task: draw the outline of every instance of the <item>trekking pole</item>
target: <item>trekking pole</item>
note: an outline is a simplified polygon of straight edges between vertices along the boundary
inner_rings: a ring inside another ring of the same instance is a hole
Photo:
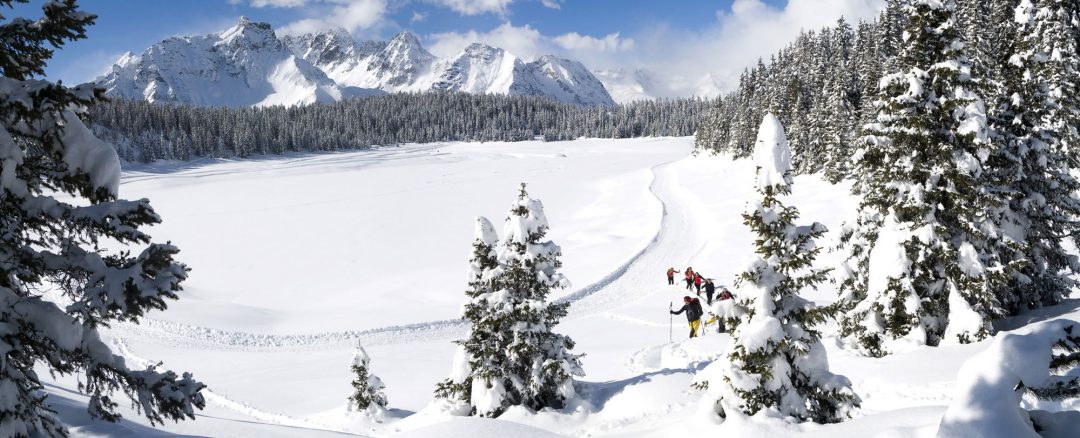
[[[673,303],[669,301],[669,343],[674,341],[673,340],[673,316],[671,312],[673,309]]]

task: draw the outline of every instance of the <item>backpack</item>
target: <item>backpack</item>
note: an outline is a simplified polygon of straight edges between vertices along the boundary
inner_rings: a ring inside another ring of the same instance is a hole
[[[703,311],[700,302],[696,297],[691,300],[690,307],[687,313],[691,315],[691,320],[695,320],[700,319],[703,315]]]

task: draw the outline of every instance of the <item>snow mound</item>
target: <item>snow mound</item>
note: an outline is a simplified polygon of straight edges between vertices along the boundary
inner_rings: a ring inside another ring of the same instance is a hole
[[[403,432],[391,436],[397,438],[427,438],[431,437],[450,438],[473,438],[482,436],[499,437],[532,438],[559,438],[563,436],[537,428],[513,422],[473,417],[454,417],[448,421]]]
[[[647,347],[635,352],[628,357],[625,364],[630,371],[637,372],[648,372],[666,369],[676,369],[693,368],[697,363],[709,362],[719,358],[730,340],[730,336],[726,334],[719,334],[709,333],[703,336],[680,342]],[[716,326],[709,326],[707,330],[714,330]]]
[[[1080,427],[1080,417],[1076,412],[1052,413],[1039,411],[1029,414],[1022,406],[1024,388],[1051,387],[1056,383],[1075,378],[1053,375],[1049,372],[1053,348],[1068,327],[1079,327],[1080,323],[1068,320],[1055,320],[1035,325],[1028,334],[1001,333],[996,336],[985,351],[974,356],[963,365],[958,374],[958,393],[942,418],[937,438],[958,438],[965,437],[1000,438],[1040,437],[1033,427],[1033,418],[1053,430],[1066,432],[1060,436],[1073,436]]]

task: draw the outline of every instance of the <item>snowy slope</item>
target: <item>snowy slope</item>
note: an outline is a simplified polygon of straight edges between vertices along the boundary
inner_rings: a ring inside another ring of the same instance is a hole
[[[709,401],[690,386],[696,375],[721,354],[730,338],[713,333],[688,341],[683,316],[668,317],[667,304],[681,299],[686,289],[666,285],[664,270],[689,266],[727,286],[751,253],[752,238],[738,214],[755,195],[752,163],[723,157],[691,156],[692,138],[465,144],[430,144],[345,153],[296,155],[240,161],[208,161],[129,167],[122,177],[121,196],[150,198],[165,221],[151,231],[157,239],[174,241],[181,249],[180,259],[193,268],[181,300],[140,326],[116,325],[108,335],[123,342],[122,353],[134,362],[163,360],[172,369],[189,370],[210,385],[209,408],[195,421],[164,425],[172,433],[208,436],[329,436],[334,432],[372,436],[580,436],[933,437],[944,409],[955,397],[958,373],[965,361],[986,349],[989,343],[920,349],[873,360],[837,348],[834,326],[823,328],[832,371],[848,376],[864,403],[855,420],[835,425],[792,424],[766,417],[720,424],[707,414]],[[474,217],[504,218],[521,180],[528,181],[530,194],[542,200],[551,224],[549,237],[563,248],[563,271],[575,286],[554,296],[571,302],[570,315],[556,329],[571,336],[584,356],[583,399],[564,410],[533,413],[513,408],[498,420],[454,419],[433,397],[434,385],[449,372],[455,345],[466,329],[456,318],[462,302]],[[834,239],[846,214],[857,205],[845,186],[833,186],[813,176],[798,176],[791,201],[806,219],[823,222]],[[386,382],[391,411],[376,419],[345,413],[351,352],[358,339],[372,357],[372,371]],[[62,378],[50,389],[64,419],[89,433],[144,437],[153,434],[133,412],[120,427],[91,422],[77,406],[76,378]],[[1001,324],[1002,329],[1022,331],[1030,323],[1057,317],[1080,319],[1080,299]],[[835,300],[835,289],[830,284],[806,296],[822,305]],[[836,266],[837,255],[822,253],[821,266]],[[1064,404],[1065,410],[1080,407],[1075,400]]]
[[[561,101],[589,105],[611,105],[615,103],[600,81],[580,62],[556,57],[551,55],[545,55],[532,62],[524,64],[522,69],[523,73],[517,76],[515,81],[510,88],[510,94],[541,96],[550,96]]]
[[[220,33],[203,36],[171,38],[154,45],[139,56],[125,54],[98,83],[105,87],[108,95],[166,103],[179,103],[203,106],[233,106],[295,105],[337,101],[346,96],[358,94],[357,90],[344,91],[321,71],[302,58],[294,55],[276,36],[269,24],[253,22],[242,16],[236,25]]]
[[[389,92],[408,91],[420,91],[426,88],[422,84],[417,84],[419,78],[428,76],[435,57],[425,50],[413,34],[405,32],[400,33],[387,42],[370,42],[358,43],[342,29],[310,34],[285,37],[284,41],[294,53],[306,59],[324,71],[333,79],[344,86],[377,89]]]
[[[473,93],[496,93],[505,94],[509,93],[517,75],[516,71],[522,64],[520,60],[504,51],[490,46],[474,43],[467,47],[455,57],[439,61],[432,69],[435,76],[434,81],[431,87],[435,89]]]

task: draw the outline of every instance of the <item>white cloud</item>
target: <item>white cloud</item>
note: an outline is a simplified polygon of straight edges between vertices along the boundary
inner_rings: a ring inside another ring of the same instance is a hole
[[[268,7],[285,8],[289,8],[303,6],[306,4],[306,0],[250,0],[250,6],[257,8]],[[230,3],[237,3],[237,0],[231,0]]]
[[[418,11],[414,11],[410,20],[411,23],[417,23],[422,22],[427,19],[427,14]]]
[[[741,72],[760,58],[767,58],[793,41],[803,29],[810,30],[833,25],[842,15],[854,26],[859,19],[874,19],[884,6],[884,0],[789,0],[785,7],[772,7],[760,0],[735,0],[729,9],[717,11],[716,21],[705,29],[689,30],[659,24],[650,28],[593,36],[572,32],[560,35],[545,35],[528,25],[515,26],[507,22],[487,32],[469,31],[427,35],[429,50],[439,56],[452,56],[474,41],[502,48],[527,60],[546,54],[552,54],[580,61],[593,69],[632,69],[644,68],[651,71],[657,83],[667,89],[662,92],[667,95],[713,94],[733,89]]]
[[[291,35],[313,32],[333,28],[343,28],[349,32],[370,29],[385,22],[387,11],[387,0],[328,0],[326,2],[334,5],[325,14],[303,19],[287,24],[278,31],[282,34]],[[252,0],[261,1],[285,2],[290,0]]]
[[[543,6],[547,7],[547,8],[559,10],[561,7],[560,0],[540,0]]]
[[[661,23],[649,27],[595,36],[573,32],[557,35],[546,35],[529,25],[517,26],[507,22],[487,31],[468,30],[426,35],[426,47],[437,56],[454,56],[470,43],[477,42],[503,48],[527,61],[547,53],[581,61],[593,69],[646,69],[652,71],[657,82],[670,89],[668,95],[687,95],[733,89],[741,72],[760,58],[767,58],[793,41],[800,31],[832,26],[841,15],[854,25],[859,19],[874,19],[884,6],[885,0],[790,0],[782,7],[771,6],[763,0],[734,0],[730,7],[716,12],[716,21],[703,29],[689,30]],[[394,26],[387,17],[388,0],[235,0],[257,5],[284,7],[302,3],[310,9],[317,4],[323,5],[324,14],[311,17],[289,24],[282,33],[308,32],[333,27],[344,27],[350,31],[367,30],[370,35],[376,30]],[[445,7],[464,15],[491,13],[506,17],[514,0],[418,0]],[[539,0],[544,6],[558,8],[563,0]],[[411,21],[415,23],[426,19],[425,13],[413,12]]]
[[[501,48],[525,60],[531,60],[543,55],[552,54],[586,62],[589,67],[603,66],[607,64],[603,58],[615,53],[630,51],[634,46],[634,40],[622,38],[618,32],[599,37],[578,34],[574,32],[557,36],[547,36],[528,25],[519,27],[507,22],[487,32],[479,32],[475,31],[440,33],[428,35],[428,50],[437,56],[446,57],[455,55],[470,44],[477,42]]]
[[[686,87],[695,87],[697,82],[704,80],[714,83],[721,89],[730,90],[735,86],[742,70],[759,59],[768,57],[794,41],[802,30],[811,30],[833,25],[843,15],[851,24],[861,19],[874,19],[884,6],[884,0],[789,0],[785,7],[778,8],[767,5],[761,0],[735,0],[729,11],[718,11],[716,24],[701,32],[690,33],[662,28],[654,29],[649,36],[636,38],[642,54],[654,70],[683,78]]]
[[[443,57],[453,56],[470,44],[477,42],[501,48],[519,57],[531,59],[544,54],[552,53],[550,42],[538,31],[529,26],[517,27],[509,23],[505,23],[487,32],[468,31],[463,33],[454,32],[429,35],[428,39],[433,42],[426,48],[435,55]]]
[[[509,6],[514,0],[433,0],[434,3],[448,8],[463,15],[477,15],[487,13],[492,13],[502,15],[506,15]]]
[[[629,50],[634,47],[634,43],[633,39],[621,39],[619,32],[612,33],[600,38],[585,35],[581,35],[576,32],[571,32],[566,34],[552,38],[553,42],[563,49],[570,50],[581,50],[601,52],[616,52]]]

